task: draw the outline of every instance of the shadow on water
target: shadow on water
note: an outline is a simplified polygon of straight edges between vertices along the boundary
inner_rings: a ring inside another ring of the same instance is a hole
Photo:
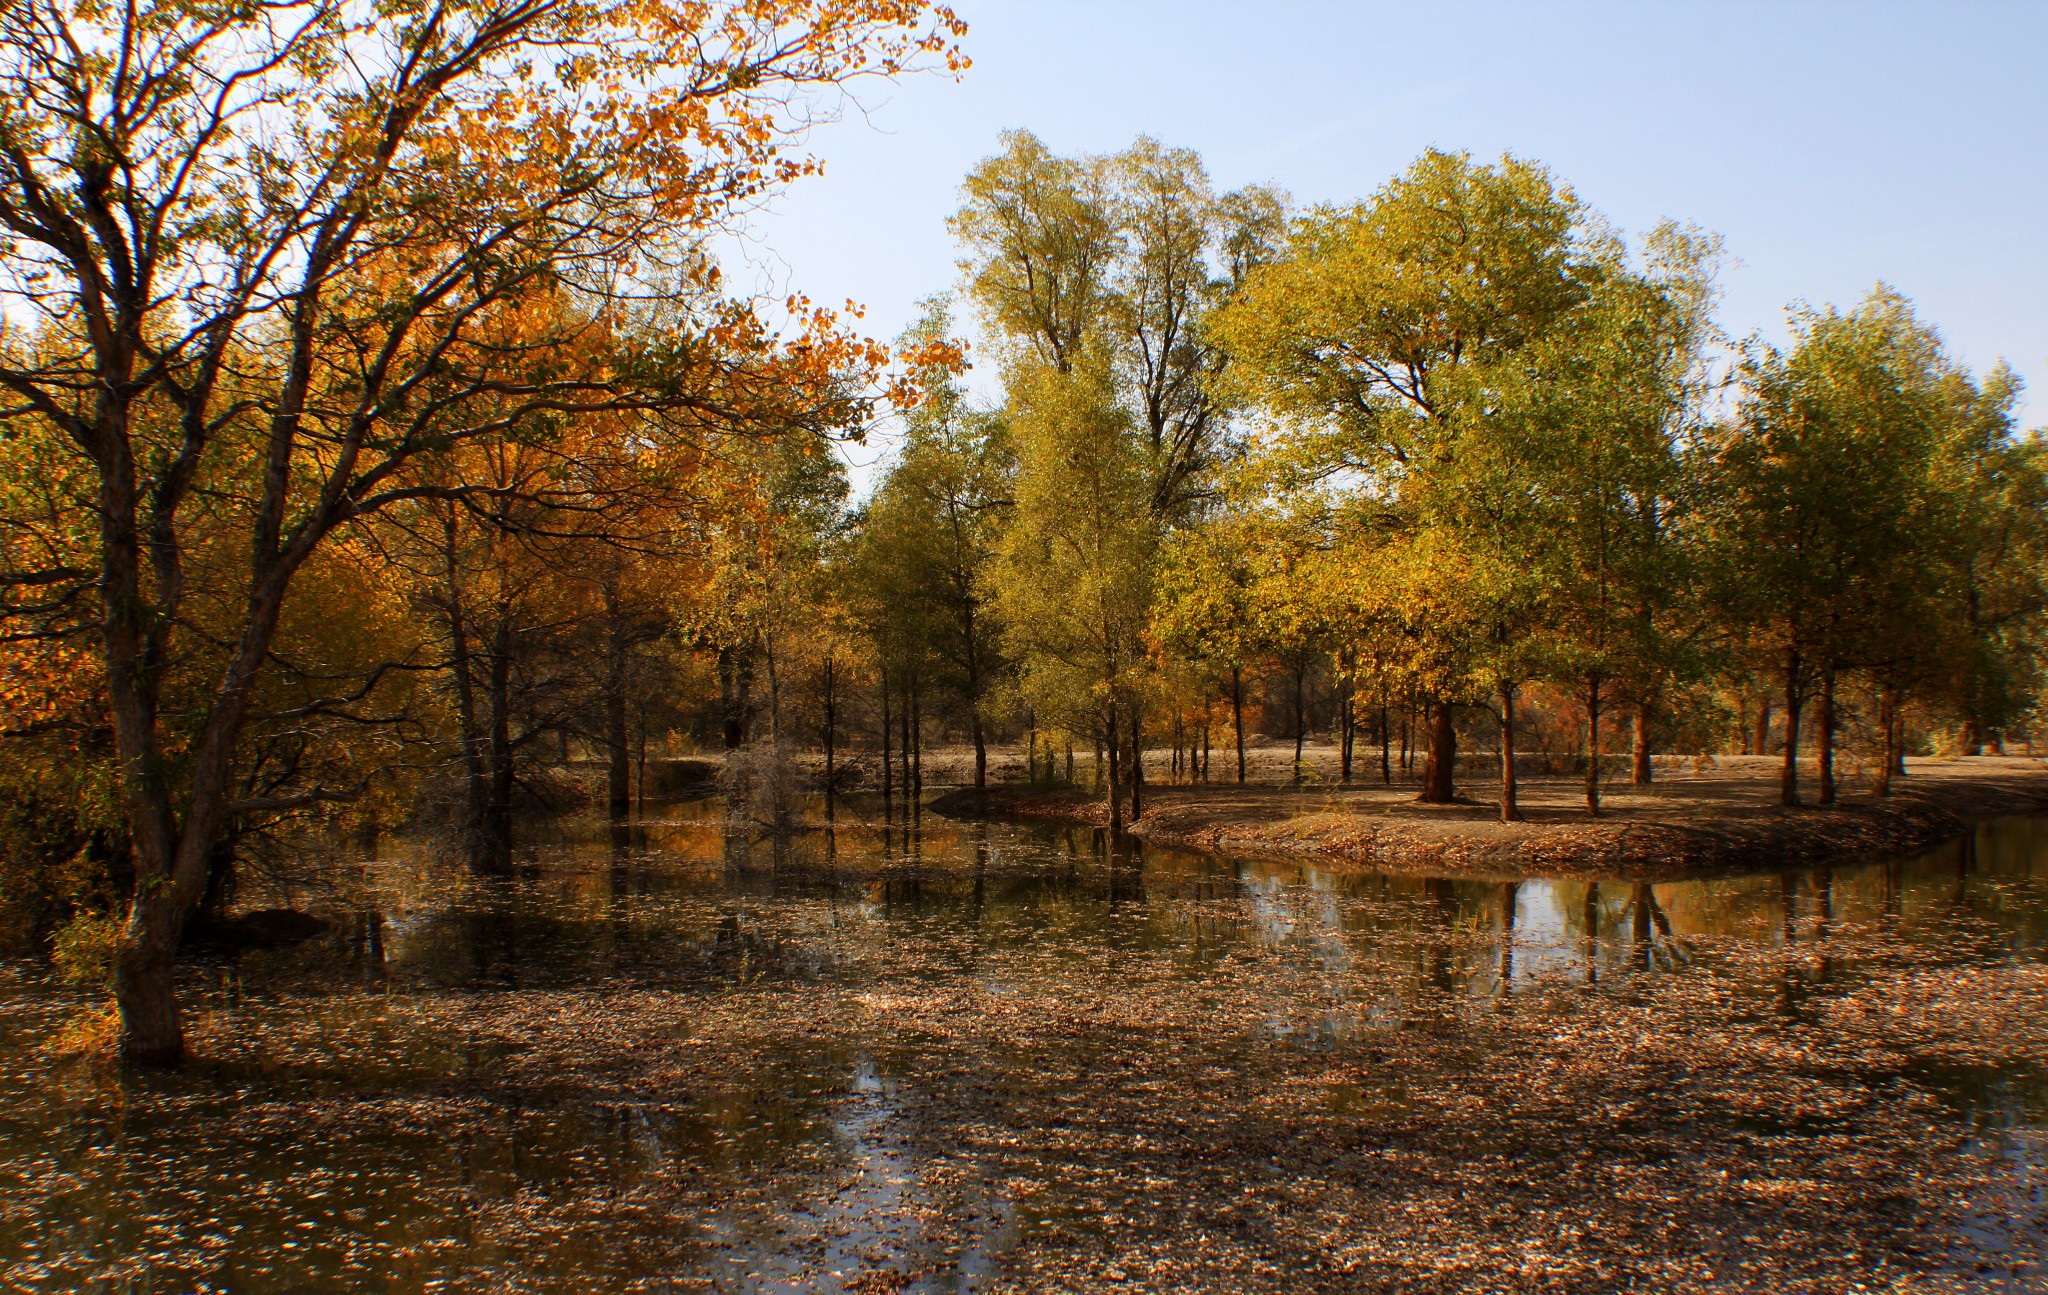
[[[31,1290],[625,1289],[975,1289],[1003,1270],[1035,1226],[1073,1213],[917,1141],[918,1113],[995,1076],[952,1050],[940,1010],[970,999],[988,1011],[1050,989],[1113,996],[1139,968],[1162,993],[1252,992],[1270,1047],[1325,1049],[1391,1024],[1426,1027],[1451,1005],[1557,994],[1627,995],[1646,978],[1719,976],[1759,1021],[1807,1022],[1859,986],[1878,963],[1840,951],[1845,931],[1977,966],[2039,959],[2048,943],[2048,821],[2002,821],[1921,858],[1663,885],[1530,878],[1508,882],[1393,876],[1174,852],[1082,828],[965,824],[841,797],[826,828],[773,839],[728,835],[716,804],[678,803],[665,817],[619,829],[571,830],[526,852],[511,877],[475,880],[440,868],[427,847],[384,839],[377,857],[333,861],[319,908],[334,924],[320,943],[197,965],[188,989],[205,1058],[180,1076],[117,1075],[47,1059],[37,1047],[74,1004],[22,968],[0,987],[0,1281]],[[1977,1129],[1980,1143],[2033,1172],[2047,1167],[2048,1077],[2030,1070],[1928,1063],[1907,1072]]]

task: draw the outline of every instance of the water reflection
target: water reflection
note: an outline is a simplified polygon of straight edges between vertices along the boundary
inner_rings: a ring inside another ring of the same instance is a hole
[[[317,944],[206,963],[192,973],[207,1058],[182,1076],[116,1076],[50,1063],[35,1048],[71,1007],[25,970],[14,973],[0,1002],[0,1281],[33,1290],[586,1289],[647,1278],[724,1290],[862,1289],[863,1272],[904,1275],[892,1289],[971,1290],[995,1277],[1037,1224],[1079,1227],[1023,1177],[983,1174],[916,1143],[918,1114],[970,1088],[1038,1082],[1000,1057],[962,1057],[948,1041],[943,1010],[1082,986],[1077,1015],[1128,995],[1251,994],[1271,1046],[1322,1049],[1396,1022],[1427,1024],[1447,1001],[1522,997],[1562,986],[1623,995],[1643,977],[1720,976],[1763,1015],[1799,1022],[1860,987],[1892,948],[1924,947],[1982,963],[2038,958],[2048,938],[2048,821],[2006,821],[1916,860],[1681,883],[1399,877],[1166,851],[1090,830],[963,824],[842,799],[824,829],[772,840],[729,836],[717,806],[681,805],[665,820],[562,838],[529,851],[512,877],[476,880],[436,867],[427,848],[383,837],[375,857],[333,863],[321,885],[330,932]],[[2032,1072],[1928,1066],[1914,1072],[2006,1154],[2038,1169],[2048,1082]],[[685,1059],[638,1062],[634,1030],[682,1044]],[[605,1057],[589,1072],[535,1057]],[[1077,1035],[1073,1066],[1095,1065]]]

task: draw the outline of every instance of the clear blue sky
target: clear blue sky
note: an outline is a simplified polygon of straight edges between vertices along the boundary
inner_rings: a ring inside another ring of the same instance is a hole
[[[1907,293],[1965,362],[1981,371],[2003,356],[2029,381],[2025,425],[2048,421],[2048,2],[1950,0],[1915,4],[1646,0],[1618,3],[1227,3],[1156,0],[959,0],[975,65],[958,83],[938,74],[863,89],[863,106],[811,136],[827,174],[803,183],[759,219],[751,279],[831,304],[849,298],[867,305],[866,332],[891,338],[914,317],[916,299],[954,286],[956,253],[945,228],[961,176],[1011,127],[1030,128],[1060,152],[1110,152],[1142,133],[1201,152],[1219,188],[1274,181],[1303,203],[1364,198],[1428,146],[1539,159],[1624,230],[1636,234],[1669,215],[1722,233],[1731,256],[1722,319],[1731,333],[1781,335],[1788,302],[1852,303],[1881,278]]]

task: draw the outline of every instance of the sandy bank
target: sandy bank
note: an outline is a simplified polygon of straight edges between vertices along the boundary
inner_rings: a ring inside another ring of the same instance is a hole
[[[1650,788],[1611,785],[1598,819],[1587,813],[1577,777],[1535,778],[1524,783],[1520,799],[1526,822],[1500,824],[1492,787],[1468,778],[1461,787],[1466,803],[1427,806],[1416,801],[1414,785],[1148,786],[1144,814],[1133,833],[1153,843],[1227,853],[1308,856],[1379,870],[1507,878],[1535,875],[1650,880],[1815,864],[1847,856],[1914,851],[1953,837],[1978,820],[2048,810],[2048,762],[2002,757],[1913,761],[1888,800],[1852,783],[1833,808],[1778,806],[1776,760],[1728,756],[1684,768],[1662,767]],[[1070,791],[999,788],[950,792],[931,805],[940,813],[1106,825],[1101,799]]]

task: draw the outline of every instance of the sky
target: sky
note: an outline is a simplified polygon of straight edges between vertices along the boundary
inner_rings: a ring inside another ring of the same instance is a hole
[[[746,286],[864,305],[863,332],[891,339],[916,317],[918,299],[957,286],[957,252],[945,227],[963,176],[1011,127],[1032,130],[1058,153],[1115,152],[1143,133],[1200,152],[1218,189],[1275,182],[1302,204],[1362,200],[1429,147],[1538,160],[1625,233],[1640,234],[1665,217],[1693,222],[1726,238],[1722,324],[1731,334],[1784,338],[1789,303],[1852,305],[1881,280],[1906,293],[1963,362],[1981,372],[2003,357],[2027,380],[2022,426],[2048,421],[2048,2],[1963,0],[1907,4],[1846,0],[1416,3],[1165,0],[957,0],[973,65],[958,81],[940,72],[863,86],[838,120],[815,129],[807,145],[827,166],[758,216],[748,242],[727,252],[729,270]],[[858,486],[887,447],[886,438],[851,451]]]

